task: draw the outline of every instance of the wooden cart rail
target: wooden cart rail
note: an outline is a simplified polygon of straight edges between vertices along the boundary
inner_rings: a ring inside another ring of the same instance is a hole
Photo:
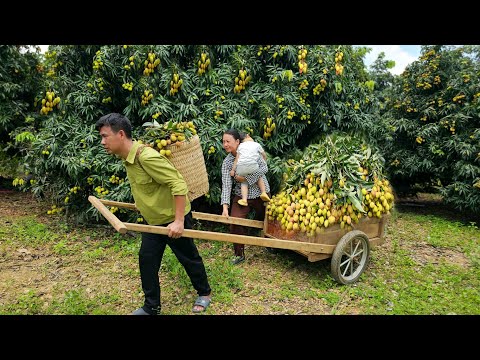
[[[321,244],[306,242],[251,236],[240,235],[199,230],[185,229],[182,236],[200,239],[220,241],[267,247],[271,247],[292,250],[305,251],[317,253],[332,254],[336,245]],[[122,207],[132,209],[136,209],[135,204],[99,199],[94,196],[89,196],[88,199],[92,204],[107,220],[117,231],[123,234],[129,230],[134,231],[154,233],[168,235],[169,229],[163,226],[156,226],[123,222],[107,209],[105,205],[110,206]],[[255,227],[256,228],[264,228],[264,222],[234,217],[228,217],[206,213],[192,212],[194,218],[220,222],[224,223]]]
[[[192,211],[193,219],[213,221],[221,223],[240,225],[263,229],[264,227],[264,222],[262,221],[233,217],[226,217],[221,215],[199,212]],[[137,210],[135,204],[101,199],[91,196],[93,198],[105,205],[108,206],[122,207],[134,210]],[[89,197],[90,202],[92,202],[90,199]]]
[[[389,216],[385,214],[381,219],[371,218],[363,218],[351,228],[332,227],[320,235],[310,239],[301,233],[285,233],[277,222],[268,220],[267,216],[261,221],[197,212],[192,212],[193,218],[197,219],[252,227],[262,229],[262,237],[250,236],[188,229],[184,230],[182,236],[206,240],[212,240],[292,250],[308,257],[308,261],[314,261],[331,258],[331,273],[333,278],[341,284],[350,284],[356,282],[366,268],[370,257],[370,247],[382,243],[385,238],[385,226]],[[119,233],[124,233],[128,230],[168,235],[169,229],[163,226],[156,226],[121,222],[116,216],[107,209],[105,205],[110,206],[122,207],[137,210],[134,204],[99,199],[94,196],[89,196],[89,200]]]

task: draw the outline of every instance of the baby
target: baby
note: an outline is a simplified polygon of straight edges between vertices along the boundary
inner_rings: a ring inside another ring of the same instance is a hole
[[[237,152],[230,175],[233,176],[237,173],[237,175],[245,177],[245,176],[255,172],[259,169],[258,161],[260,156],[266,161],[266,154],[261,145],[253,140],[248,134],[246,134],[237,148]],[[241,187],[242,199],[238,200],[238,203],[243,206],[247,206],[248,204],[247,200],[248,192],[248,182],[246,181],[241,182]],[[257,184],[261,192],[260,198],[264,201],[271,201],[265,190],[265,184],[262,178],[260,177]]]

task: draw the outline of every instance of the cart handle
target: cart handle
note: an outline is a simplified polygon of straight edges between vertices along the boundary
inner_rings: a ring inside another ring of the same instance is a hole
[[[116,230],[122,234],[125,234],[127,231],[127,227],[111,212],[110,212],[100,200],[94,196],[90,195],[88,199],[94,206],[109,222]]]

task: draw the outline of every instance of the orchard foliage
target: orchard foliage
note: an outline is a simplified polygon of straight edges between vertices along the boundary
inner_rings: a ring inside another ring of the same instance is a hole
[[[94,123],[98,118],[109,112],[122,112],[133,122],[135,139],[144,139],[146,131],[142,125],[154,120],[161,124],[169,122],[193,122],[200,137],[209,174],[210,192],[203,200],[220,208],[221,176],[221,164],[226,154],[222,147],[222,131],[232,127],[248,133],[265,148],[269,155],[269,178],[274,192],[279,189],[284,160],[292,150],[305,148],[313,139],[337,129],[371,134],[375,105],[372,90],[366,83],[368,79],[364,70],[363,59],[366,49],[349,46],[235,45],[202,46],[198,45],[116,45],[112,46],[51,46],[45,56],[44,69],[46,76],[45,84],[36,95],[35,115],[43,124],[32,143],[25,144],[25,172],[34,178],[34,183],[23,185],[39,195],[51,195],[56,203],[71,211],[84,220],[94,217],[99,218],[86,199],[92,193],[112,200],[133,202],[125,176],[121,162],[103,151]]]
[[[398,189],[405,189],[417,186],[425,188],[437,188],[446,202],[461,210],[480,212],[480,70],[478,56],[478,47],[423,46],[420,58],[408,66],[404,73],[394,81],[394,85],[383,94],[386,111],[382,117],[388,121],[389,136],[385,136],[384,151],[392,183]]]
[[[28,50],[28,46],[16,45],[0,45],[0,149],[0,176],[10,177],[17,166],[17,162],[23,154],[19,152],[18,143],[28,142],[34,139],[34,133],[38,125],[37,116],[32,114],[34,97],[41,89],[43,67],[40,62],[40,54]]]
[[[268,152],[269,178],[273,194],[279,191],[287,162],[295,151],[300,151],[338,129],[381,148],[395,185],[417,183],[438,185],[448,201],[461,208],[478,209],[478,64],[478,54],[472,46],[470,58],[460,51],[442,47],[424,47],[421,59],[411,65],[403,75],[393,79],[385,70],[392,64],[381,57],[370,75],[366,70],[362,60],[368,49],[344,45],[83,45],[51,46],[38,68],[33,62],[29,67],[31,84],[22,86],[33,93],[25,104],[25,116],[12,107],[12,90],[6,91],[10,108],[0,118],[9,128],[10,134],[24,160],[16,184],[21,188],[52,199],[53,204],[85,222],[102,218],[86,199],[92,194],[116,201],[133,202],[126,174],[120,160],[104,152],[94,125],[97,119],[110,112],[123,113],[132,121],[134,139],[151,142],[146,124],[192,123],[200,138],[209,176],[210,192],[197,200],[220,210],[221,164],[226,154],[222,147],[222,133],[232,127],[249,134]],[[136,220],[137,215],[122,209],[110,209],[122,219]],[[9,84],[19,84],[10,70]],[[20,184],[25,173],[31,181]],[[35,82],[38,74],[42,82]]]

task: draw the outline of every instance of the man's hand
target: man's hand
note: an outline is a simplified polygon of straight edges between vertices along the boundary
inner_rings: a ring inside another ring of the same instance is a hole
[[[235,175],[235,171],[233,170],[230,171],[230,176],[234,177],[233,176]]]
[[[229,216],[228,211],[228,209],[223,209],[222,214],[222,216],[224,216],[228,217]]]
[[[171,223],[166,227],[169,229],[170,229],[168,236],[172,238],[177,238],[181,237],[184,229],[184,222],[179,220],[175,220],[175,221]]]

